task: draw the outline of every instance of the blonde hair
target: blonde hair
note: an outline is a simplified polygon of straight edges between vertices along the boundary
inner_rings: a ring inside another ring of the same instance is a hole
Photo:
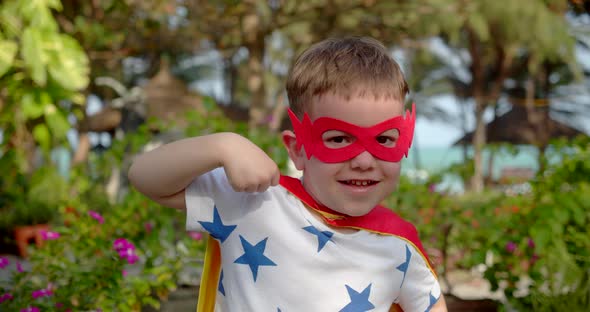
[[[333,38],[322,41],[311,46],[298,57],[291,69],[287,78],[286,87],[290,108],[300,119],[305,111],[309,111],[312,98],[331,92],[349,99],[353,96],[365,96],[369,94],[377,98],[382,97],[398,99],[403,103],[408,89],[408,85],[399,66],[382,43],[372,38],[366,37],[347,37],[345,38]]]

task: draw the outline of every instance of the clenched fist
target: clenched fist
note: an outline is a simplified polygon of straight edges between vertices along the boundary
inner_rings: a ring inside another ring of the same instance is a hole
[[[280,177],[280,172],[276,164],[263,150],[247,139],[238,135],[233,135],[232,138],[227,140],[221,156],[221,164],[224,168],[226,174],[230,184],[236,192],[264,192],[268,187],[278,185]]]

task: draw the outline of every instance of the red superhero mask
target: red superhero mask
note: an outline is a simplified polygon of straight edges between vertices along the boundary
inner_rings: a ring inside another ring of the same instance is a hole
[[[369,127],[363,127],[348,123],[337,119],[326,117],[319,118],[312,122],[306,112],[301,122],[289,108],[288,112],[296,137],[297,150],[304,146],[307,157],[309,160],[312,155],[322,162],[329,163],[336,163],[345,161],[353,158],[365,151],[367,151],[375,157],[382,160],[392,162],[399,162],[405,156],[407,156],[413,137],[415,121],[415,104],[412,104],[412,112],[407,111],[405,116],[398,116]],[[351,143],[341,148],[333,148],[326,146],[322,137],[325,131],[336,130],[350,135],[353,139]],[[399,136],[394,146],[389,147],[383,145],[378,142],[377,138],[385,132],[394,129],[398,131]]]

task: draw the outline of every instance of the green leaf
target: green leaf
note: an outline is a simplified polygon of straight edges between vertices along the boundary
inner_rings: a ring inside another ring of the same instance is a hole
[[[44,124],[39,124],[34,127],[33,132],[33,136],[35,139],[41,146],[46,152],[50,149],[51,141],[49,131],[46,125]]]
[[[45,92],[42,96],[35,96],[38,94],[32,93],[26,93],[22,98],[22,109],[24,116],[28,119],[34,119],[42,116],[45,109],[45,105],[51,104],[51,100]]]
[[[70,90],[79,90],[84,88],[88,85],[89,79],[89,62],[87,57],[83,50],[76,40],[66,35],[56,35],[52,37],[51,43],[46,42],[53,47],[49,52],[50,61],[48,65],[48,69],[51,76],[57,82],[64,88]]]
[[[57,139],[61,139],[64,138],[67,132],[70,128],[70,125],[65,116],[59,111],[58,112],[57,108],[52,104],[46,106],[45,113],[45,118],[53,136]]]
[[[31,76],[34,82],[41,86],[45,86],[47,76],[45,68],[46,61],[48,60],[43,48],[43,37],[38,29],[29,27],[24,30],[22,38],[22,48],[21,52],[26,65],[31,72]]]
[[[9,40],[0,40],[0,77],[8,71],[12,65],[14,59],[18,48],[16,42]]]
[[[532,228],[530,232],[533,239],[537,247],[541,250],[542,250],[548,246],[550,241],[551,241],[552,235],[551,231],[547,226],[543,225],[539,225]]]
[[[23,1],[22,4],[21,11],[23,16],[30,24],[30,26],[40,29],[48,30],[54,32],[58,30],[56,22],[51,12],[51,9],[61,10],[61,2],[54,0],[31,0],[29,1]]]
[[[6,37],[11,38],[17,36],[21,33],[22,29],[22,21],[20,17],[19,10],[20,4],[16,1],[4,1],[0,6],[0,27]]]
[[[151,306],[155,309],[158,310],[160,309],[160,302],[152,297],[146,296],[141,299],[143,304]]]

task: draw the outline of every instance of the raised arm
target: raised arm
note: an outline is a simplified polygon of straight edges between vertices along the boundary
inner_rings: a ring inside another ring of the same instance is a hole
[[[184,139],[164,145],[138,156],[131,165],[128,175],[131,183],[136,189],[153,200],[165,206],[181,209],[185,209],[184,193],[186,187],[197,177],[220,166],[224,167],[229,180],[234,190],[251,192],[262,191],[272,185],[278,184],[280,173],[275,163],[258,147],[242,136],[232,133],[218,133],[209,135]]]

